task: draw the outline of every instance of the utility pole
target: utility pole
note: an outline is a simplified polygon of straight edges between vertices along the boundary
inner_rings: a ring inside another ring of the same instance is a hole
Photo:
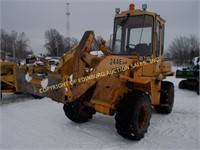
[[[12,44],[13,48],[13,58],[15,58],[15,40],[14,31],[12,29],[13,40],[13,44],[12,42],[13,46]]]
[[[66,28],[66,38],[70,38],[70,25],[69,18],[70,14],[69,9],[69,4],[71,4],[67,2],[66,5],[67,3],[67,14],[66,12],[67,17]]]

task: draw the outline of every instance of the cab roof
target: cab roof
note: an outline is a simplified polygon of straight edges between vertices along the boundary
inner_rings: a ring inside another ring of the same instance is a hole
[[[123,11],[115,15],[115,18],[127,16],[125,15],[130,14],[130,16],[144,15],[145,14],[153,16],[155,19],[157,16],[158,19],[164,23],[165,23],[165,21],[161,16],[154,12],[147,11],[145,10],[146,11],[139,9],[135,9],[133,10]]]

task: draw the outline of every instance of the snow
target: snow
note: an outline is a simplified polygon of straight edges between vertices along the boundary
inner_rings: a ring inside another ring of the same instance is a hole
[[[153,112],[149,128],[143,139],[138,142],[125,139],[118,135],[115,126],[115,120],[113,116],[108,116],[98,113],[94,115],[92,121],[82,124],[78,124],[71,121],[65,117],[62,107],[62,105],[52,101],[48,98],[44,98],[39,100],[36,100],[29,96],[25,95],[7,94],[3,94],[3,99],[0,106],[0,136],[0,149],[4,150],[5,149],[12,150],[16,149],[20,150],[24,149],[31,150],[55,149],[84,150],[99,150],[103,149],[110,150],[118,150],[125,149],[123,150],[144,149],[173,149],[180,150],[178,149],[193,150],[200,149],[200,97],[193,91],[178,89],[178,84],[180,80],[173,77],[167,78],[175,84],[175,99],[174,108],[171,114],[167,115],[163,115]]]
[[[46,78],[42,80],[41,83],[42,88],[46,88],[48,85],[48,78]]]
[[[27,73],[25,76],[26,81],[29,82],[32,80],[32,77]]]
[[[44,62],[40,61],[36,61],[35,64],[38,65],[44,65]]]
[[[51,71],[54,72],[56,67],[55,65],[51,65]]]
[[[102,51],[92,51],[89,53],[98,57],[102,57],[104,55]]]

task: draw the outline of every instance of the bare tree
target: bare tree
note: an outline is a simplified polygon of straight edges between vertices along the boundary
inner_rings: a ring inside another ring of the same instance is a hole
[[[191,37],[182,36],[175,38],[171,44],[169,45],[168,52],[166,55],[170,56],[170,57],[174,62],[177,65],[187,65],[192,58],[196,56],[199,56],[199,51],[200,45],[198,37],[194,35],[189,36]]]
[[[45,47],[47,50],[49,55],[57,56],[61,56],[63,54],[64,50],[64,39],[62,35],[60,35],[60,33],[55,29],[51,29],[45,32],[45,36],[46,42]]]
[[[99,49],[99,44],[103,42],[105,45],[106,42],[103,38],[102,36],[96,36],[93,42],[91,47],[91,51],[98,51]]]
[[[1,29],[1,50],[8,54],[8,53],[12,53],[12,48],[13,50],[12,45],[12,38],[5,30]]]
[[[74,37],[72,37],[71,40],[72,45],[78,45],[79,43],[78,39]]]
[[[66,51],[72,47],[74,45],[78,45],[79,42],[77,38],[71,37],[73,38],[65,38],[64,43],[65,47],[65,51]]]
[[[29,39],[27,37],[23,31],[22,34],[21,32],[14,43],[14,47],[16,51],[16,56],[18,56],[18,58],[24,58],[29,54],[33,52],[27,50],[29,46],[28,43],[29,43]]]
[[[8,55],[18,58],[24,58],[29,54],[33,52],[28,50],[29,46],[29,40],[25,33],[24,32],[19,34],[15,31],[12,31],[12,33],[8,33],[3,29],[1,29],[1,50]]]

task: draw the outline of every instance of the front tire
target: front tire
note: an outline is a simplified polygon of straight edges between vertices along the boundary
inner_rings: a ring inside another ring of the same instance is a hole
[[[71,120],[78,123],[82,123],[87,122],[92,118],[93,114],[95,114],[95,109],[87,106],[84,106],[80,100],[75,100],[77,101],[67,104],[69,105],[64,104],[63,109],[65,113],[66,116]]]
[[[151,106],[150,99],[148,95],[142,92],[136,91],[133,92],[129,91],[119,103],[117,110],[117,113],[115,117],[116,122],[116,126],[115,124],[118,133],[123,137],[131,140],[135,140],[139,141],[140,139],[144,137],[144,135],[147,131],[147,129],[150,123],[151,113]]]
[[[37,95],[31,94],[31,96],[35,99],[40,99],[45,98]]]

